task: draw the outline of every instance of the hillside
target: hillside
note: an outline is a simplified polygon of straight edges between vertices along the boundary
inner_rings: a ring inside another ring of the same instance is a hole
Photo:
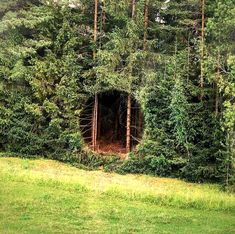
[[[235,227],[235,197],[220,190],[217,185],[203,184],[205,185],[187,183],[183,181],[175,179],[159,178],[141,175],[124,175],[110,174],[99,171],[85,171],[55,161],[42,159],[34,160],[11,158],[0,158],[0,233],[214,233],[234,233]]]

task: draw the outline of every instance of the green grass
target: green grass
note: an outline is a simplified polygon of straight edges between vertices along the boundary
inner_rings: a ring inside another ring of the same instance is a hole
[[[225,234],[235,233],[235,197],[220,190],[219,186],[207,184],[202,185],[187,183],[181,180],[153,177],[141,175],[124,175],[110,174],[99,171],[84,171],[52,160],[32,160],[12,158],[0,158],[0,233],[187,233],[214,234],[218,233]]]

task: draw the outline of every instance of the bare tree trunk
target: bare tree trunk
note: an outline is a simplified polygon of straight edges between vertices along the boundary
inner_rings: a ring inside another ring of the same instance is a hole
[[[140,106],[139,108],[138,115],[138,132],[137,136],[138,134],[137,138],[141,138],[143,122],[143,117]]]
[[[201,93],[200,100],[202,100],[204,95],[204,90],[203,92],[204,84],[204,63],[203,65],[204,61],[204,51],[205,35],[205,0],[201,0],[202,17],[201,34],[201,66],[200,83]]]
[[[136,6],[136,0],[132,0],[132,18],[133,20],[135,16]]]
[[[99,96],[98,99],[98,119],[97,130],[98,128],[97,133],[97,138],[99,141],[101,134],[101,128],[102,116],[101,109],[102,111],[101,102],[99,100]]]
[[[131,94],[128,94],[127,101],[127,119],[126,136],[126,153],[129,153],[131,150]],[[136,0],[132,0],[132,18],[133,20],[135,16],[136,6]],[[132,69],[131,70],[132,72]]]
[[[131,96],[132,95],[128,94],[127,103],[127,122],[126,137],[126,152],[129,153],[131,149]]]
[[[147,47],[147,36],[148,20],[148,8],[149,0],[145,0],[144,16],[144,37],[143,50],[146,51]]]
[[[92,147],[94,151],[96,150],[97,142],[97,128],[98,110],[98,96],[99,95],[95,94],[95,99],[93,108],[92,125]],[[94,45],[97,41],[97,27],[98,9],[98,0],[94,0],[95,5],[94,14],[94,39],[93,37]],[[96,56],[96,52],[94,48],[93,54],[93,58],[94,60]]]
[[[98,120],[97,122],[98,118],[98,96],[99,95],[95,94],[95,99],[93,109],[92,127],[92,147],[94,151],[96,150],[97,146],[97,124]]]
[[[94,45],[97,41],[97,25],[98,21],[97,23],[98,19],[98,0],[94,0],[95,5],[94,12],[94,26],[93,37]],[[96,55],[96,51],[94,48],[93,53],[93,57],[94,59]]]

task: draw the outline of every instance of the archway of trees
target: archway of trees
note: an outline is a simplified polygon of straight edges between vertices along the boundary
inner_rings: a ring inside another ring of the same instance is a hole
[[[143,119],[141,111],[140,106],[137,101],[133,98],[131,98],[131,105],[128,105],[128,94],[124,92],[114,91],[110,91],[97,94],[97,100],[95,100],[95,97],[90,98],[87,103],[81,114],[80,119],[80,123],[82,134],[87,145],[95,151],[99,153],[108,154],[114,153],[117,154],[124,154],[134,149],[139,142],[141,138],[143,129]],[[94,125],[96,129],[95,135],[96,139],[95,149],[94,146],[93,137],[94,131]],[[94,117],[94,111],[97,104],[97,111],[95,119]],[[130,149],[127,148],[128,142],[128,135],[130,135],[129,139]],[[132,108],[128,111],[128,106]],[[95,120],[98,123],[94,123]]]

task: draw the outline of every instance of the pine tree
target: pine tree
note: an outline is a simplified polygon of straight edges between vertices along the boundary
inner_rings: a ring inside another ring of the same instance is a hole
[[[234,85],[234,57],[231,52],[234,50],[233,29],[233,20],[235,16],[234,8],[235,0],[221,1],[218,0],[211,3],[211,8],[213,11],[208,23],[208,34],[211,39],[207,46],[208,54],[207,60],[208,66],[207,68],[210,81],[214,83],[216,87],[214,101],[215,105],[215,116],[220,119],[220,123],[224,131],[225,135],[223,154],[217,158],[221,171],[221,176],[228,186],[234,174],[234,167],[233,167],[235,155],[235,145],[234,141],[235,137],[234,96],[235,98]]]

